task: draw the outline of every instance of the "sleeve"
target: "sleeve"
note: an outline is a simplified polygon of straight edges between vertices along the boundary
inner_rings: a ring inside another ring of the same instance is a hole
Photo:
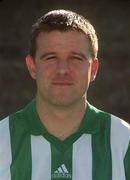
[[[130,180],[130,141],[129,144],[124,160],[124,164],[125,172],[126,180]]]

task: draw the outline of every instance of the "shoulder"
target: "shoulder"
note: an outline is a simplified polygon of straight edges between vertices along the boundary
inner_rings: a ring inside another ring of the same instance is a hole
[[[119,131],[122,130],[124,133],[124,131],[129,134],[130,132],[130,124],[125,121],[122,119],[121,119],[118,117],[111,114],[111,120],[112,128],[116,129],[115,128]]]
[[[15,112],[17,113],[14,113],[8,116],[1,120],[0,121],[0,136],[4,137],[7,133],[10,134],[10,130],[14,127],[15,124],[19,124],[20,120],[19,115],[20,117],[20,113],[19,112]]]
[[[110,140],[111,147],[112,151],[112,153],[114,152],[120,154],[125,155],[127,151],[130,144],[130,127],[129,123],[128,123],[122,119],[114,115],[100,110],[96,110],[98,113],[100,118],[100,122],[101,124],[102,130],[109,130]]]
[[[118,140],[121,145],[121,143],[128,144],[130,141],[130,125],[126,122],[118,117],[117,117],[113,115],[111,115],[111,134],[112,138],[114,138],[117,142]]]
[[[1,120],[0,121],[0,131],[1,135],[3,131],[4,135],[5,133],[9,129],[10,132],[16,131],[14,132],[28,131],[30,127],[29,128],[31,121],[29,120],[33,118],[34,110],[34,102],[35,104],[34,100],[33,100],[22,109],[18,111],[13,113],[5,118]]]
[[[22,111],[24,110],[19,110],[21,111],[15,112],[4,118],[0,120],[0,126],[1,130],[3,127],[7,127],[8,126],[13,122],[17,121],[17,122],[21,119],[23,112]]]
[[[95,115],[96,120],[99,120],[100,122],[100,128],[101,126],[103,130],[104,129],[109,128],[110,130],[111,137],[116,139],[123,140],[123,142],[125,141],[129,141],[130,139],[130,127],[129,123],[128,123],[122,119],[121,119],[118,117],[114,115],[103,111],[94,107],[95,106],[90,105],[90,106],[93,111]]]
[[[3,136],[5,132],[5,130],[8,130],[9,128],[9,116],[7,116],[7,117],[1,120],[0,121],[0,137],[2,135]]]
[[[100,119],[100,120],[103,124],[107,122],[108,120],[110,124],[112,130],[116,130],[116,133],[117,131],[121,133],[121,131],[126,135],[130,136],[130,124],[125,121],[122,119],[114,115],[107,112],[101,110],[91,105],[90,106],[91,108],[94,112],[97,118]]]
[[[8,150],[10,147],[10,135],[9,120],[9,116],[0,121],[0,163],[1,163],[7,159],[7,156],[10,156],[10,152],[9,154]],[[2,160],[1,158],[2,156]]]
[[[3,135],[7,135],[5,134],[8,133],[8,130],[10,133],[11,129],[14,129],[18,127],[19,126],[21,126],[22,129],[22,125],[24,122],[22,119],[23,113],[22,111],[24,110],[20,110],[20,111],[15,112],[4,118],[5,119],[0,120],[0,135],[5,136]]]

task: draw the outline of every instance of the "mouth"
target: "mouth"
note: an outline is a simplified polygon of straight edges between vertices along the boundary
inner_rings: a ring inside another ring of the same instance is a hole
[[[74,84],[72,82],[66,81],[56,81],[52,82],[53,85],[60,86],[72,86]]]

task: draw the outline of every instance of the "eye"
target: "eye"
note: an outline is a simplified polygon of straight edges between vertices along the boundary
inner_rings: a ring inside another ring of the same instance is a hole
[[[56,56],[52,55],[53,56],[48,56],[44,57],[43,61],[44,60],[45,61],[49,61],[47,62],[56,60]]]
[[[73,60],[81,62],[84,60],[82,57],[78,56],[73,56],[72,59]]]

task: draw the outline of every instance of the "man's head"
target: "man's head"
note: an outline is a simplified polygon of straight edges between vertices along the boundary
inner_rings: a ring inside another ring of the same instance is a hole
[[[37,98],[39,102],[41,101],[50,105],[53,105],[61,107],[70,107],[71,105],[75,105],[82,102],[86,99],[87,92],[90,82],[94,80],[98,69],[97,48],[98,50],[97,39],[94,29],[90,23],[81,16],[75,13],[70,11],[60,10],[56,11],[52,11],[46,14],[37,21],[33,26],[32,37],[31,41],[30,54],[27,56],[26,61],[28,69],[33,79],[36,80],[37,86]]]
[[[41,32],[51,32],[55,30],[61,31],[61,32],[73,30],[73,31],[77,31],[81,32],[85,34],[89,41],[89,46],[90,56],[93,60],[94,59],[97,57],[98,47],[98,41],[95,30],[88,20],[86,19],[82,16],[74,12],[66,10],[54,10],[49,12],[37,20],[37,21],[32,27],[31,39],[30,44],[29,54],[35,59],[35,56],[37,48],[36,40],[38,36]]]

